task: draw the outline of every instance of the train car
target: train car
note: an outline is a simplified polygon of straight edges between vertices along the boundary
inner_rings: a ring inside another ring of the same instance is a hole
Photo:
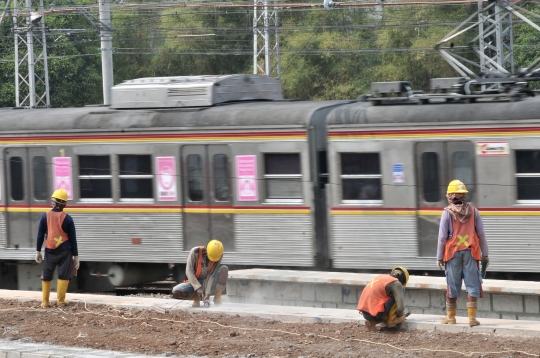
[[[448,204],[445,196],[448,183],[455,178],[464,181],[469,191],[468,200],[478,208],[483,219],[490,251],[491,264],[489,270],[493,272],[530,272],[540,276],[540,244],[537,233],[540,227],[540,98],[528,98],[515,102],[487,99],[470,104],[441,102],[423,105],[411,104],[373,106],[371,103],[361,102],[336,107],[328,116],[328,150],[330,181],[329,214],[331,225],[331,248],[333,267],[337,269],[384,269],[390,262],[403,265],[411,270],[436,271],[436,255],[438,228],[443,208]]]
[[[316,201],[311,178],[317,159],[310,156],[310,148],[315,147],[316,128],[320,128],[323,142],[326,115],[334,107],[344,102],[283,101],[281,82],[265,76],[233,75],[143,79],[129,81],[113,88],[113,106],[38,110],[0,109],[0,146],[4,165],[0,168],[1,188],[0,238],[1,288],[38,289],[41,266],[34,263],[38,218],[50,208],[50,196],[55,188],[65,188],[70,195],[66,211],[74,218],[82,266],[78,278],[78,289],[88,291],[103,290],[165,278],[171,263],[182,268],[192,247],[205,244],[215,237],[225,245],[225,262],[231,266],[315,267],[325,254],[314,238],[324,224],[325,208],[322,202],[322,219],[317,222],[315,212]]]

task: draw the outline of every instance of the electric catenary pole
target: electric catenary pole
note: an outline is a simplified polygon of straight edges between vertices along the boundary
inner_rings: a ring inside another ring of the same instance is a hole
[[[253,68],[254,74],[263,74],[274,77],[280,77],[281,73],[280,65],[279,42],[279,34],[278,30],[279,26],[278,9],[275,2],[270,6],[267,0],[255,0],[254,5],[254,16],[253,25],[254,41]]]
[[[15,48],[15,81],[16,107],[37,108],[46,108],[50,107],[50,103],[46,38],[46,31],[44,17],[44,11],[43,0],[36,1],[28,0],[14,0],[13,7],[13,25]],[[33,7],[39,8],[39,12],[32,12]]]
[[[113,62],[112,31],[110,16],[110,0],[99,0],[99,16],[101,44],[102,72],[103,94],[103,105],[111,105],[112,88],[114,84],[113,77]]]

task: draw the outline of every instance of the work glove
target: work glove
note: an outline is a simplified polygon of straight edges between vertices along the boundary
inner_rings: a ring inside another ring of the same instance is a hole
[[[74,256],[73,259],[73,264],[76,270],[78,270],[80,266],[80,264],[78,256]]]
[[[204,294],[204,290],[202,286],[200,287],[196,290],[197,295],[201,298],[203,298]]]
[[[444,261],[440,260],[437,260],[437,265],[440,270],[444,270],[445,268]]]
[[[488,256],[484,256],[481,258],[482,261],[486,261],[486,270],[489,265],[490,261]]]
[[[43,260],[41,252],[37,251],[36,253],[35,260],[37,263],[41,263]]]

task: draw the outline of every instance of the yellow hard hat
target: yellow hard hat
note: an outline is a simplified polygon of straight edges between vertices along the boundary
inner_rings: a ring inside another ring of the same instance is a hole
[[[68,194],[66,190],[64,189],[58,189],[56,190],[55,190],[51,197],[55,202],[58,201],[62,203],[66,203],[68,200]]]
[[[458,180],[454,180],[449,183],[447,191],[447,194],[455,193],[456,194],[463,194],[468,193],[468,192],[464,183]]]
[[[409,279],[409,274],[407,269],[403,267],[399,266],[395,266],[391,271],[391,273],[395,271],[395,270],[399,270],[403,272],[405,276],[405,283],[403,285],[405,288],[407,284]]]
[[[222,256],[224,251],[224,247],[222,243],[220,241],[216,240],[212,240],[208,243],[207,248],[207,255],[209,260],[213,262],[216,262],[220,260]]]

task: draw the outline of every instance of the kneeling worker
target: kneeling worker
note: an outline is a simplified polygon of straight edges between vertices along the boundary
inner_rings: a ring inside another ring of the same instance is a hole
[[[357,307],[359,311],[365,319],[365,325],[371,330],[375,329],[375,325],[382,322],[386,323],[386,326],[391,328],[405,321],[406,317],[404,313],[404,297],[405,287],[409,279],[409,273],[405,268],[397,266],[393,268],[389,275],[380,275],[374,278],[363,290]]]
[[[210,295],[214,293],[214,304],[221,305],[221,296],[225,288],[228,275],[228,267],[220,264],[224,250],[223,244],[217,240],[212,240],[205,246],[201,246],[191,249],[186,266],[186,271],[187,281],[174,287],[172,292],[174,297],[178,299],[193,300],[193,307],[199,307],[201,298],[205,301],[209,299]]]

